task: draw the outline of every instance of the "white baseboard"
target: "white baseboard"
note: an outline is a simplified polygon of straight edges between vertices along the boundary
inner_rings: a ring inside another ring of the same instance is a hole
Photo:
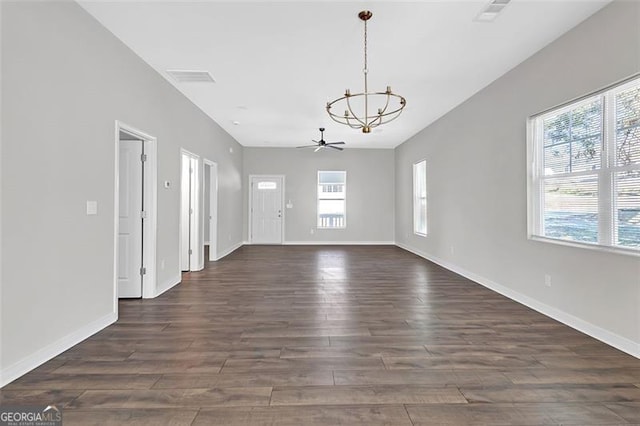
[[[625,337],[619,335],[551,306],[476,274],[466,270],[456,265],[401,243],[396,243],[397,246],[426,259],[462,276],[545,315],[605,343],[631,355],[640,359],[640,343],[635,342]]]
[[[239,248],[246,244],[247,243],[241,242],[238,243],[223,251],[219,253],[217,253],[217,256],[215,260],[217,261],[227,256],[232,253]]]
[[[285,241],[282,245],[395,245],[395,241]]]
[[[72,347],[105,328],[117,320],[117,314],[112,312],[88,324],[39,350],[14,364],[0,371],[0,387],[4,386],[39,366]]]

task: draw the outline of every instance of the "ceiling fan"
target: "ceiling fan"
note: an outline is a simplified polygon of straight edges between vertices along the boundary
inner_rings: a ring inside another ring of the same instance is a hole
[[[313,145],[299,146],[295,148],[304,148],[313,147],[317,148],[313,151],[316,152],[327,147],[342,151],[343,148],[334,145],[343,145],[346,143],[342,141],[338,142],[328,142],[324,141],[323,134],[326,128],[319,128],[321,133],[321,137],[319,141],[312,140],[315,144]]]

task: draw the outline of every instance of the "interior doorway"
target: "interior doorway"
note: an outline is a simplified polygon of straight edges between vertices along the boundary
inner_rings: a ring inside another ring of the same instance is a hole
[[[120,122],[116,122],[115,202],[114,281],[117,308],[117,298],[146,298],[155,296],[156,276],[155,272],[156,252],[156,207],[157,203],[156,176],[157,165],[156,160],[156,142],[155,138]]]
[[[256,244],[282,244],[284,239],[284,207],[283,203],[284,195],[284,176],[250,176],[249,230],[251,243]]]
[[[185,150],[181,150],[181,200],[180,207],[181,211],[180,216],[180,265],[183,272],[200,270],[204,268],[203,256],[201,255],[203,246],[200,236],[200,187],[201,177],[199,156]]]
[[[218,183],[218,177],[217,164],[209,160],[203,159],[204,171],[204,200],[203,231],[204,237],[203,237],[205,252],[205,258],[209,261],[213,261],[217,260],[217,215]]]

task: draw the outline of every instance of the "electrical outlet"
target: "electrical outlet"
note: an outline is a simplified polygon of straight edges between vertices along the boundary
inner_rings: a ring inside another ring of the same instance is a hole
[[[315,231],[314,228],[311,228],[310,230],[310,234],[312,234],[313,235]]]
[[[552,285],[552,283],[551,276],[547,274],[545,276],[545,286],[547,287],[551,287]]]

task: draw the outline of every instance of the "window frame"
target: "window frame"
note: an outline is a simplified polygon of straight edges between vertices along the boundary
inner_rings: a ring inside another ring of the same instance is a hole
[[[347,228],[347,170],[318,170],[316,180],[316,228],[324,230],[338,230]],[[320,213],[319,208],[321,200],[342,200],[344,204],[343,226],[334,226],[330,227],[324,226],[319,226],[320,218]],[[320,198],[320,192],[319,188],[321,184],[320,181],[320,177],[321,173],[344,173],[344,198]]]
[[[413,231],[414,235],[425,237],[428,235],[428,219],[427,210],[428,212],[427,203],[427,175],[426,158],[413,163],[412,169],[413,173],[412,182],[412,189]],[[420,209],[419,201],[421,201],[423,197],[417,193],[417,175],[418,167],[424,164],[424,186],[425,192],[424,199],[425,201],[424,206],[424,210]],[[417,224],[420,213],[424,214],[424,221],[425,227],[424,232],[420,232],[417,228]]]
[[[631,88],[640,86],[640,74],[636,74],[628,78],[599,90],[528,117],[527,122],[527,238],[531,240],[640,257],[640,249],[616,245],[616,194],[615,177],[617,173],[627,170],[640,170],[640,164],[618,166],[615,158],[616,142],[616,122],[615,103],[616,95]],[[592,102],[599,97],[602,101],[602,140],[600,165],[596,170],[560,173],[544,176],[544,144],[542,124],[544,119],[553,115],[558,115]],[[598,183],[597,209],[598,215],[598,241],[593,243],[569,240],[544,235],[544,184],[546,179],[578,177],[596,175]]]

